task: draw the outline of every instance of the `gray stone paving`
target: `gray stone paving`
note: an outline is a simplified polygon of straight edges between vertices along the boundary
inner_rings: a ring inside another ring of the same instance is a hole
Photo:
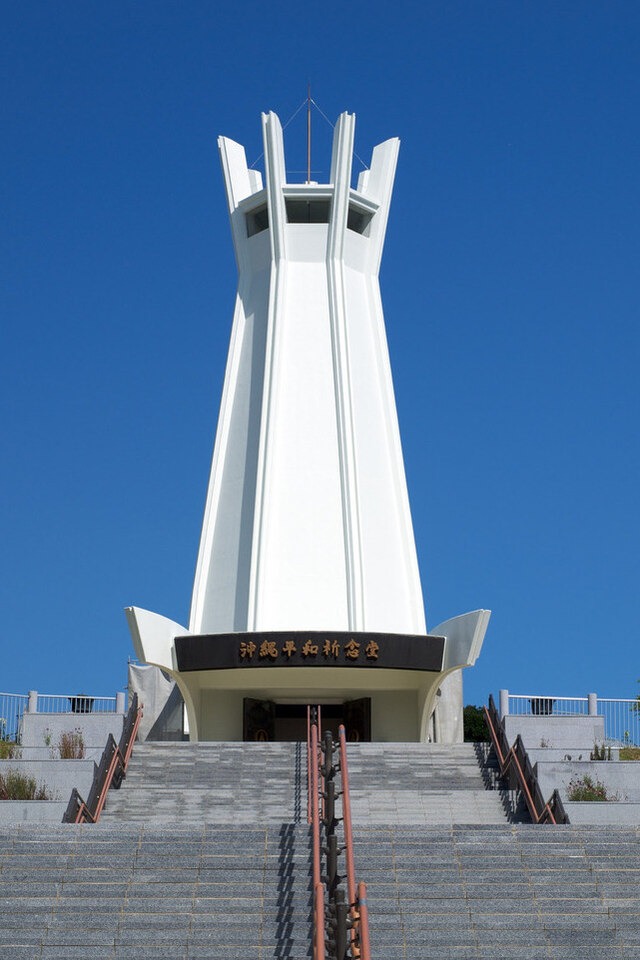
[[[374,822],[383,824],[434,825],[461,823],[488,824],[505,824],[506,818],[503,796],[499,791],[486,789],[473,744],[442,745],[409,743],[405,744],[358,744],[347,747],[351,784],[352,818],[354,823]]]
[[[137,746],[122,790],[110,792],[103,819],[162,823],[180,820],[215,823],[252,823],[255,818],[258,797],[261,822],[279,822],[286,818],[298,823],[306,817],[306,756],[300,744],[155,743]],[[443,746],[435,744],[353,744],[347,749],[352,783],[352,821],[415,825],[466,823],[499,824],[507,821],[501,792],[486,789],[473,744]]]
[[[310,862],[308,826],[286,823],[263,825],[241,826],[201,824],[171,829],[161,825],[106,824],[0,828],[0,903],[4,922],[0,930],[0,958],[130,958],[203,957],[231,960],[235,958],[304,958],[308,955]]]
[[[96,826],[28,824],[0,827],[0,960],[196,960],[306,960],[310,955],[310,846],[306,815],[306,757],[296,744],[158,744],[138,747],[121,791],[110,794],[105,819]],[[349,749],[357,874],[367,882],[373,957],[379,960],[568,960],[640,958],[640,828],[541,827],[506,823],[499,791],[483,791],[483,779],[472,749],[410,744],[352,745]],[[380,801],[380,784],[386,787],[387,805]]]
[[[600,837],[585,828],[512,825],[507,827],[491,826],[432,827],[425,831],[403,826],[370,828],[356,836],[359,869],[369,880],[372,941],[384,947],[385,956],[416,958],[455,956],[507,960],[528,957],[561,958],[640,957],[640,830],[610,827]],[[389,857],[393,865],[390,873],[384,862]]]
[[[136,745],[127,774],[120,791],[110,791],[103,817],[104,821],[171,823],[177,822],[250,824],[254,823],[306,822],[306,746],[298,743],[155,743]]]

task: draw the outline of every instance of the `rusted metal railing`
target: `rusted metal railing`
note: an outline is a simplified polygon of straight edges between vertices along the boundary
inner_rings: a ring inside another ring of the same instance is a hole
[[[75,823],[97,823],[104,807],[109,789],[113,785],[117,790],[124,778],[142,716],[142,706],[138,706],[138,697],[135,693],[125,719],[122,734],[118,744],[110,733],[99,764],[97,765],[92,785],[86,803],[82,798],[76,788],[74,787],[62,822]]]
[[[511,789],[516,789],[522,794],[533,823],[567,824],[569,820],[562,803],[559,793],[556,789],[549,800],[545,802],[536,776],[521,738],[517,736],[513,746],[509,745],[503,721],[501,720],[492,695],[489,696],[489,707],[484,707],[485,716],[490,735],[500,768],[500,775],[507,780]]]
[[[321,734],[321,709],[320,705],[307,705],[307,796],[308,800],[307,807],[307,820],[310,825],[312,822],[312,797],[317,795],[317,782],[315,794],[311,789],[312,768],[311,731],[312,724],[316,726],[316,751],[312,754],[317,760],[318,750]],[[316,764],[316,775],[317,773],[317,762]]]
[[[360,914],[356,915],[356,904],[358,900],[358,891],[356,887],[350,799],[345,727],[340,724],[339,733],[340,765],[342,788],[343,827],[345,839],[345,853],[347,888],[352,924],[351,928],[352,942],[357,941],[357,925],[360,919]]]
[[[356,884],[355,874],[345,727],[340,725],[338,742],[334,743],[330,730],[320,739],[319,708],[309,707],[307,720],[308,738],[308,782],[309,788],[308,817],[312,830],[314,928],[313,933],[313,960],[324,960],[325,956],[333,960],[370,960],[370,949],[366,887],[364,883]],[[345,876],[338,873],[338,857],[345,853]],[[336,828],[341,821],[344,835],[344,846],[339,846]],[[336,800],[341,799],[342,817],[336,816]],[[325,854],[325,873],[321,876],[321,855]],[[336,789],[336,773],[340,773],[340,790]],[[346,895],[341,883],[346,879],[347,883]],[[334,763],[334,754],[339,752],[339,762]]]
[[[324,922],[324,886],[321,880],[320,853],[321,840],[320,835],[320,814],[318,800],[319,789],[318,784],[319,765],[318,728],[317,709],[307,706],[307,728],[308,732],[307,751],[308,781],[308,820],[312,828],[312,879],[313,901],[313,955],[316,960],[325,960]]]

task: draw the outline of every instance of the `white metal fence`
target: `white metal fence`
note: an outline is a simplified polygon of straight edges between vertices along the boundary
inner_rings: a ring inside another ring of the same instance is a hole
[[[92,697],[84,695],[58,695],[38,694],[37,713],[64,713],[68,712],[81,713],[115,712],[116,708],[116,697]]]
[[[637,698],[621,699],[601,698],[594,694],[584,697],[568,697],[541,695],[513,695],[502,689],[500,693],[500,714],[550,716],[570,716],[581,715],[604,716],[606,741],[612,745],[640,745],[640,703]]]
[[[16,740],[21,718],[24,712],[37,713],[73,713],[71,714],[125,712],[126,707],[124,693],[111,697],[94,697],[83,695],[58,695],[40,694],[36,691],[30,691],[28,695],[0,693],[0,740]]]
[[[577,698],[508,694],[509,707],[508,711],[510,715],[548,715],[561,716],[584,715],[588,714],[588,697]]]
[[[28,704],[28,696],[16,694],[0,693],[0,739],[5,740],[15,740],[17,735],[18,727],[20,719]]]
[[[640,746],[640,705],[637,699],[614,699],[598,698],[598,713],[605,716],[605,734],[608,741],[618,744]]]

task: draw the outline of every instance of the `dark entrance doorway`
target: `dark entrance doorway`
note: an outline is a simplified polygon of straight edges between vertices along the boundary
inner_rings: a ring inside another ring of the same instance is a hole
[[[307,704],[285,704],[250,698],[244,698],[243,705],[243,741],[305,741],[307,737]],[[371,698],[366,697],[338,704],[321,704],[322,730],[329,729],[337,740],[339,724],[345,724],[347,740],[353,742],[368,742],[371,738]]]

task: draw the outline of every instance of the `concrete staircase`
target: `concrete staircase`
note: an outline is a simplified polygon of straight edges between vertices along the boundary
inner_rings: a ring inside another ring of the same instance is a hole
[[[197,958],[212,960],[303,960],[310,956],[309,832],[306,823],[306,755],[297,744],[172,744],[138,745],[121,791],[111,793],[104,818],[98,826],[17,825],[0,829],[1,960],[103,960],[167,960]],[[574,960],[640,957],[640,830],[624,828],[542,827],[507,823],[499,791],[485,791],[474,748],[408,744],[350,745],[349,749],[357,875],[368,883],[373,956],[378,960]]]
[[[258,809],[260,822],[306,821],[306,745],[292,743],[246,744],[212,743],[157,743],[137,745],[122,790],[110,792],[103,821],[120,821],[166,823],[186,822],[229,823],[255,823]],[[461,823],[496,824],[506,823],[504,795],[498,790],[487,790],[474,745],[403,744],[354,744],[347,748],[352,785],[352,817],[354,823],[433,825]]]
[[[280,824],[260,825],[258,811],[253,825],[183,825],[165,826],[118,823],[76,826],[22,826],[0,829],[0,864],[1,892],[0,957],[7,960],[183,960],[188,957],[203,960],[262,960],[266,958],[307,958],[309,939],[309,835],[306,825]]]
[[[194,823],[229,824],[306,823],[307,813],[306,780],[306,743],[202,743],[141,743],[135,747],[126,777],[120,790],[110,792],[101,822],[153,823],[158,824]]]
[[[376,958],[398,960],[578,960],[640,957],[640,832],[611,826],[602,830],[568,826],[550,827],[517,824],[506,826],[460,826],[417,829],[408,826],[355,828],[357,872],[367,879],[372,949]]]
[[[418,826],[469,824],[505,824],[507,799],[502,791],[486,788],[493,779],[479,765],[476,749],[472,743],[449,745],[408,743],[404,744],[368,744],[349,745],[348,756],[351,785],[352,819],[354,824],[404,824]]]

